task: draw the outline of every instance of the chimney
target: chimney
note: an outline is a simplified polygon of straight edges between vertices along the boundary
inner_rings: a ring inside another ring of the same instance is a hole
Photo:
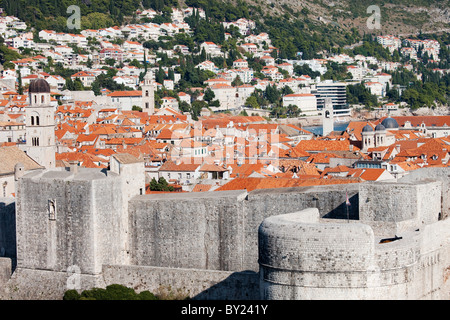
[[[14,168],[14,173],[15,181],[17,181],[24,175],[25,171],[24,165],[21,163],[17,163]]]
[[[69,171],[74,174],[77,174],[78,170],[78,161],[76,160],[72,161],[69,161]]]

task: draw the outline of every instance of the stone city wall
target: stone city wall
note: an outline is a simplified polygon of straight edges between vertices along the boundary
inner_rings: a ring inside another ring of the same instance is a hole
[[[357,185],[349,185],[346,190],[333,186],[261,190],[248,193],[244,191],[235,191],[162,195],[148,195],[136,197],[130,202],[130,220],[132,265],[139,265],[182,268],[192,268],[229,271],[258,270],[257,237],[258,226],[264,218],[276,214],[294,211],[316,205],[327,215],[346,217],[345,201],[347,191],[353,203],[349,215],[354,218],[357,213]]]
[[[78,272],[81,289],[117,283],[156,290],[161,285],[179,286],[201,300],[227,296],[238,299],[255,298],[255,276],[260,271],[261,251],[258,246],[258,229],[262,221],[270,217],[315,207],[315,213],[308,215],[308,226],[302,226],[302,233],[286,233],[280,238],[270,240],[269,252],[285,240],[281,247],[289,249],[287,254],[278,253],[268,260],[267,269],[262,272],[268,283],[279,283],[279,287],[262,285],[263,297],[310,298],[329,299],[335,297],[370,299],[383,297],[398,298],[435,298],[441,295],[440,286],[445,287],[443,272],[444,266],[449,266],[448,237],[435,234],[447,229],[449,221],[438,221],[441,199],[447,189],[442,189],[443,182],[387,183],[372,183],[292,188],[195,193],[179,193],[136,196],[128,202],[128,212],[123,212],[124,200],[119,195],[124,187],[123,178],[111,172],[83,171],[75,172],[66,171],[36,172],[25,176],[19,182],[17,209],[17,248],[18,266],[7,285],[10,298],[45,298],[45,291],[51,299],[61,297],[73,272]],[[397,232],[411,240],[381,244],[377,243],[383,236],[395,236]],[[56,204],[56,219],[49,219],[49,200]],[[286,283],[302,288],[301,292],[290,288]],[[391,216],[401,222],[392,226]],[[351,206],[344,205],[348,196]],[[434,227],[445,222],[447,227]]]
[[[199,300],[257,300],[260,298],[259,293],[259,273],[251,271],[234,272],[213,270],[157,267],[143,266],[105,265],[103,272],[104,282],[110,284],[115,283],[130,287],[134,289],[138,292],[146,290],[156,294],[165,293],[171,293],[180,298],[188,296],[192,299]]]

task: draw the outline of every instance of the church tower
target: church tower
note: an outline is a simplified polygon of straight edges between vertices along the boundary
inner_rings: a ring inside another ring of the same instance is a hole
[[[334,129],[334,113],[333,106],[331,98],[325,98],[325,102],[323,111],[322,115],[323,125],[322,123],[323,128],[323,131],[322,136],[326,136],[330,134]]]
[[[143,81],[142,90],[142,111],[147,113],[152,116],[155,112],[154,107],[155,109],[154,94],[155,88],[154,88],[152,71],[149,70],[144,77]]]
[[[55,132],[55,112],[54,108],[51,104],[50,87],[47,81],[43,79],[38,79],[30,83],[29,90],[29,106],[26,107],[26,143],[25,150],[28,155],[39,164],[47,169],[55,167],[55,153],[56,149]]]

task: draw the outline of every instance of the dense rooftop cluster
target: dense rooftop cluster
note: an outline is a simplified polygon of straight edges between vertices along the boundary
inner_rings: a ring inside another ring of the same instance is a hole
[[[82,167],[108,168],[111,155],[127,152],[144,162],[148,180],[163,178],[175,187],[175,191],[204,191],[287,187],[395,179],[419,167],[449,165],[449,116],[421,117],[386,117],[372,121],[350,121],[346,129],[319,136],[291,122],[280,122],[278,118],[317,117],[322,113],[323,88],[328,87],[341,92],[335,98],[343,107],[341,115],[351,115],[351,103],[375,107],[386,113],[407,106],[416,106],[420,101],[404,83],[423,78],[439,86],[433,105],[448,88],[441,82],[448,78],[447,60],[448,46],[434,39],[402,39],[389,35],[365,39],[363,45],[349,51],[325,52],[312,59],[280,59],[280,48],[275,47],[269,34],[260,30],[254,21],[245,18],[221,22],[219,42],[198,39],[199,22],[206,19],[204,10],[189,8],[172,8],[169,22],[154,23],[160,13],[152,9],[135,12],[140,22],[112,27],[84,30],[76,34],[44,30],[33,34],[25,23],[12,16],[0,16],[0,29],[9,58],[4,61],[0,86],[0,142],[4,148],[18,146],[25,142],[25,109],[30,105],[27,92],[50,92],[56,123],[57,166],[66,167],[75,160]],[[142,112],[143,80],[149,74],[155,90],[155,113]],[[428,66],[426,71],[418,65],[418,61]],[[425,90],[431,92],[434,87],[430,84]],[[406,92],[401,100],[399,93]],[[388,59],[381,58],[388,52]]]

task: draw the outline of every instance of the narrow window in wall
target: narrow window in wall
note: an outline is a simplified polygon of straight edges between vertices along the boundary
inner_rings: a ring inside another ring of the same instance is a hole
[[[48,212],[49,220],[56,220],[56,201],[54,200],[48,200]]]

